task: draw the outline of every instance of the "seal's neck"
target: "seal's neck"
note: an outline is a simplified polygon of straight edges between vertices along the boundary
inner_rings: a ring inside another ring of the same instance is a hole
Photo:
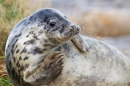
[[[44,54],[47,55],[55,50],[57,47],[58,45],[59,47],[60,43],[52,38],[46,38],[45,36],[42,43],[43,47],[43,51],[45,51]]]

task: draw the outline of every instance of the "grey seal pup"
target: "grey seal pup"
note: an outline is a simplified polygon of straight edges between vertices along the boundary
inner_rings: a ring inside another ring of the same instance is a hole
[[[49,8],[45,9],[42,9],[36,12],[24,19],[14,27],[9,36],[6,45],[6,49],[5,53],[6,57],[6,65],[7,71],[11,80],[15,86],[35,86],[43,84],[48,84],[54,80],[59,76],[62,71],[62,64],[63,64],[62,60],[63,55],[58,52],[52,52],[56,49],[56,45],[57,46],[64,42],[68,40],[70,40],[75,44],[78,49],[84,52],[87,51],[87,45],[78,33],[81,31],[80,27],[72,22],[71,22],[59,11],[55,9]]]
[[[110,45],[94,39],[79,34],[80,30],[80,27],[75,24],[71,22],[59,11],[55,9],[50,8],[46,8],[37,11],[31,15],[24,19],[18,24],[16,25],[10,34],[7,41],[6,45],[6,49],[5,53],[6,57],[6,65],[9,76],[13,82],[14,86],[126,86],[126,85],[130,80],[130,69],[129,71],[130,63],[130,59],[125,56],[121,52]]]

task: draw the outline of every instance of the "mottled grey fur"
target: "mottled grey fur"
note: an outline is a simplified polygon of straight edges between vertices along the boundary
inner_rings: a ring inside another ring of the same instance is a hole
[[[46,9],[42,9],[34,13],[21,21],[12,31],[9,36],[7,41],[5,55],[6,53],[6,65],[9,76],[15,86],[35,86],[43,84],[46,85],[50,83],[54,80],[61,74],[63,66],[61,65],[63,64],[62,60],[63,55],[58,52],[53,52],[59,44],[68,40],[72,39],[75,44],[79,50],[84,51],[82,52],[86,51],[87,46],[84,42],[84,41],[78,33],[80,32],[80,27],[75,24],[71,22],[59,11],[54,9],[48,8]]]
[[[82,36],[81,37],[85,40],[89,47],[87,52],[80,52],[71,41],[67,41],[67,42],[61,44],[59,47],[61,47],[60,49],[56,49],[62,53],[64,53],[64,67],[62,71],[62,74],[54,81],[48,86],[60,86],[62,83],[62,86],[126,86],[126,85],[130,80],[130,69],[129,71],[130,65],[130,59],[122,54],[122,53],[110,45],[107,44],[102,42],[88,37]]]
[[[125,56],[119,51],[113,47],[107,44],[91,38],[83,36],[79,34],[78,34],[80,30],[79,26],[71,22],[60,12],[54,9],[42,9],[38,11],[21,21],[12,31],[7,41],[5,55],[6,53],[6,65],[9,76],[13,82],[14,86],[42,86],[46,85],[51,86],[125,86],[130,80],[130,69],[129,71],[130,63],[130,59]],[[54,27],[53,25],[55,21],[56,25]],[[49,23],[54,22],[51,24]]]

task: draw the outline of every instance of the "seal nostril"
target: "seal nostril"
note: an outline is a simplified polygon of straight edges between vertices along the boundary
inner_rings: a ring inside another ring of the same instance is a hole
[[[76,29],[76,26],[74,25],[70,25],[71,28]]]
[[[77,30],[78,31],[79,31],[80,33],[81,29],[78,25]]]
[[[74,24],[72,25],[70,25],[70,29],[71,27],[74,31],[79,32],[81,31],[81,28],[78,26]]]
[[[81,31],[80,30],[77,26],[77,31]]]

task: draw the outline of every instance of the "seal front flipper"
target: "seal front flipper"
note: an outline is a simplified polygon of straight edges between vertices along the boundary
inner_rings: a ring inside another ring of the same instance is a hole
[[[85,43],[85,41],[80,35],[79,33],[78,35],[74,36],[71,40],[76,46],[76,47],[80,49],[80,50],[86,52],[84,51],[88,51],[88,45],[86,41]]]
[[[46,58],[41,65],[37,70],[35,73],[34,73],[30,75],[27,71],[24,77],[24,81],[25,81],[35,86],[40,86],[41,84],[48,85],[49,84],[58,77],[61,73],[63,68],[62,63],[63,65],[62,61],[63,59],[63,55],[56,51],[54,52],[47,57]]]

